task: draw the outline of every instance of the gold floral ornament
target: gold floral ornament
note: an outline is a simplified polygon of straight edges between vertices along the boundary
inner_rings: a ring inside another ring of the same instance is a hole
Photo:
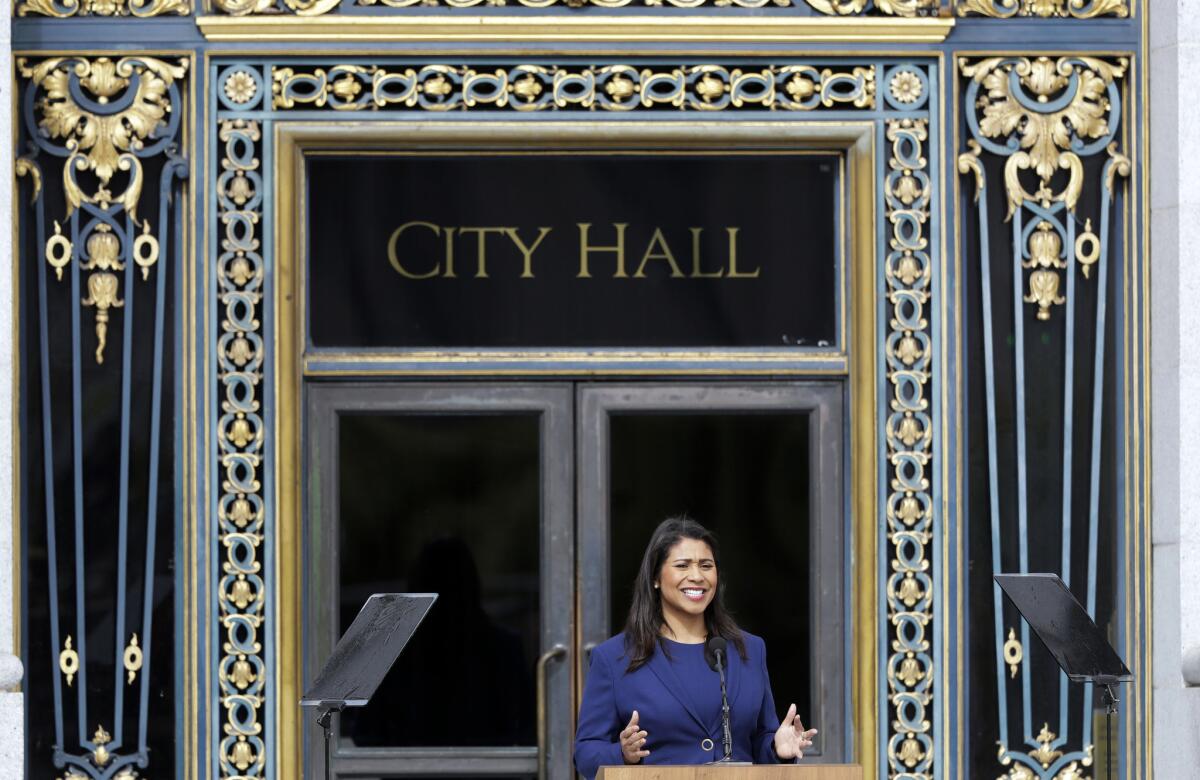
[[[924,760],[926,754],[917,739],[910,736],[901,743],[899,750],[896,751],[896,757],[903,762],[905,766],[911,769]]]
[[[1129,16],[1130,8],[1127,0],[958,0],[957,13],[961,16],[977,15],[998,18],[1011,18],[1015,16],[1050,18],[1065,18],[1086,19],[1104,16],[1124,18]]]
[[[258,91],[257,83],[253,76],[245,71],[234,71],[226,77],[223,90],[228,100],[232,103],[239,105],[245,105],[254,99]]]
[[[892,97],[898,104],[911,104],[917,102],[923,95],[924,87],[918,75],[911,71],[903,70],[896,73],[889,82],[889,89]]]

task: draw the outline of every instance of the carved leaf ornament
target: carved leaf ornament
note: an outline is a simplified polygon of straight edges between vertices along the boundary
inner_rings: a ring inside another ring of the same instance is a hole
[[[17,60],[20,73],[29,83],[37,147],[56,157],[67,157],[62,172],[66,219],[86,205],[89,219],[66,234],[55,220],[55,234],[47,241],[44,255],[61,281],[64,268],[77,256],[80,271],[90,271],[81,305],[95,308],[96,361],[103,364],[110,309],[122,307],[118,277],[111,272],[125,269],[124,259],[133,258],[142,271],[143,281],[157,260],[160,246],[147,221],[139,223],[138,210],[144,177],[141,158],[162,152],[175,143],[179,119],[172,114],[172,87],[187,74],[185,60],[174,63],[141,56],[116,59],[57,57],[31,64],[25,59]],[[130,241],[120,223],[122,210],[132,225],[141,227],[141,234]],[[76,255],[76,245],[86,249]]]
[[[1068,268],[1064,227],[1053,214],[1063,208],[1072,220],[1084,185],[1083,158],[1106,150],[1112,159],[1105,185],[1111,193],[1113,174],[1128,171],[1128,160],[1117,151],[1114,141],[1120,113],[1120,95],[1117,83],[1125,74],[1129,63],[1123,58],[1111,61],[1092,57],[1036,57],[991,57],[974,62],[960,61],[961,73],[972,80],[966,95],[973,108],[966,115],[972,138],[970,150],[959,157],[959,171],[976,173],[977,184],[983,182],[979,156],[984,150],[1006,158],[1004,173],[1008,222],[1022,208],[1032,209],[1036,220],[1024,234],[1022,267],[1031,269],[1027,302],[1038,304],[1038,320],[1049,320],[1052,306],[1064,304],[1060,271]],[[1096,243],[1088,225],[1082,238],[1094,248]]]

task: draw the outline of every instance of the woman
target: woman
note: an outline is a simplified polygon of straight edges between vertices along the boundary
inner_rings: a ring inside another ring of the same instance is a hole
[[[724,758],[720,680],[703,657],[707,638],[722,636],[731,648],[725,661],[731,725],[733,761],[771,763],[801,759],[817,730],[804,730],[793,703],[782,722],[778,721],[767,673],[763,640],[741,630],[724,607],[715,538],[703,526],[685,516],[664,520],[654,532],[641,562],[625,630],[593,649],[576,735],[575,768],[590,780],[601,766],[643,763],[672,764],[701,764]]]

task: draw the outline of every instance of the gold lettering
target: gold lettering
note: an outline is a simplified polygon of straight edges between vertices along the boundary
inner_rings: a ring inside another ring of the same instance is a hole
[[[453,227],[446,227],[444,231],[445,239],[445,267],[444,278],[457,278],[454,269],[454,238],[457,228]]]
[[[414,273],[408,270],[402,265],[396,252],[396,245],[401,234],[411,227],[424,227],[430,229],[436,236],[440,234],[440,228],[436,225],[428,222],[414,221],[403,224],[392,233],[388,243],[388,256],[389,262],[395,270],[403,276],[410,279],[424,279],[436,276],[440,271],[440,263],[436,263],[432,269],[425,273]]]
[[[756,268],[751,272],[739,272],[737,268],[737,235],[740,229],[737,227],[726,227],[729,239],[729,269],[728,278],[758,278],[760,274],[761,268]]]
[[[548,227],[540,227],[538,236],[531,246],[527,246],[519,237],[517,227],[506,228],[509,236],[522,254],[524,261],[524,267],[520,278],[533,278],[534,274],[532,270],[532,255],[546,236],[551,232],[552,228]]]
[[[673,255],[663,236],[661,228],[656,228],[652,236],[637,270],[634,275],[635,278],[645,278],[644,270],[648,262],[653,259],[662,259],[667,261],[671,268],[671,278],[682,278],[684,275],[679,268]],[[655,252],[656,246],[661,247],[661,251]]]
[[[722,277],[724,273],[724,269],[720,269],[712,272],[705,272],[701,270],[701,258],[700,241],[703,228],[695,227],[689,228],[692,235],[692,267],[691,278],[718,278]]]
[[[614,223],[617,233],[617,244],[610,246],[593,246],[588,243],[588,234],[592,223],[577,223],[580,233],[580,258],[578,278],[592,278],[589,269],[589,255],[594,252],[615,252],[617,259],[616,271],[613,278],[627,278],[625,267],[625,229],[629,227],[627,223]]]
[[[486,236],[492,233],[507,234],[508,228],[498,227],[459,227],[459,235],[465,235],[473,233],[477,236],[477,272],[474,278],[489,278],[486,267]]]

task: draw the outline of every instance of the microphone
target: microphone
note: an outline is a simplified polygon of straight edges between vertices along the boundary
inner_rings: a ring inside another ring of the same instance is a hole
[[[718,672],[720,679],[722,706],[722,714],[724,761],[730,761],[732,757],[732,744],[730,720],[730,711],[727,697],[724,661],[727,656],[727,640],[719,636],[713,636],[706,641],[705,648],[705,658],[711,668]]]

